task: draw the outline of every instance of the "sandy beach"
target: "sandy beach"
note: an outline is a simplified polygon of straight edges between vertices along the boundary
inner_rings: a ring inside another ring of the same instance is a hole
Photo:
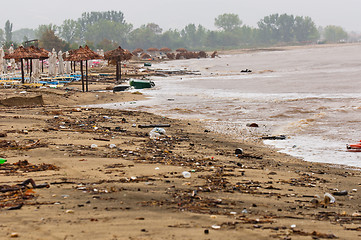
[[[7,159],[7,163],[0,165],[0,210],[2,215],[0,239],[133,239],[347,239],[357,239],[361,237],[361,221],[360,170],[348,167],[307,162],[278,152],[260,143],[236,140],[207,129],[201,122],[173,119],[145,112],[79,107],[83,105],[136,101],[145,98],[141,94],[129,92],[94,92],[84,93],[75,90],[57,89],[2,89],[0,96],[0,158]],[[157,125],[163,126],[165,133],[156,138],[150,138],[150,131]],[[90,90],[105,89],[105,85],[90,85]],[[34,179],[35,187],[23,182],[28,179]]]

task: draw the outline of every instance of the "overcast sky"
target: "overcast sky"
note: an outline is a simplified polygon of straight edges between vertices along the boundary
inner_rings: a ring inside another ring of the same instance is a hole
[[[256,27],[259,20],[266,16],[276,13],[285,13],[300,16],[308,16],[312,18],[317,26],[338,25],[349,31],[357,31],[361,32],[361,0],[304,0],[300,1],[294,0],[126,0],[51,0],[18,0],[14,1],[8,0],[6,1],[1,1],[0,28],[4,28],[5,22],[8,20],[13,23],[13,30],[24,28],[36,28],[41,24],[47,24],[52,23],[60,26],[65,19],[76,19],[80,17],[83,12],[116,10],[124,13],[126,21],[133,24],[135,28],[143,24],[152,22],[157,24],[164,30],[171,29],[181,29],[189,23],[200,24],[209,29],[215,29],[214,24],[214,18],[223,13],[231,13],[238,14],[243,23],[250,26]]]

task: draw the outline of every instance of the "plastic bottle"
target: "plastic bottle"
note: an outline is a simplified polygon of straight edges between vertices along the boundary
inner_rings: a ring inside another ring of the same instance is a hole
[[[7,162],[7,160],[2,158],[0,158],[0,164],[5,164],[3,163]]]

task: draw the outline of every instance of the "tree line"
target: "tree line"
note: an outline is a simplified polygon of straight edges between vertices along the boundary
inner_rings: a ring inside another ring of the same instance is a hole
[[[174,29],[163,30],[158,24],[148,23],[134,29],[133,25],[125,20],[124,15],[121,11],[107,11],[105,12],[84,12],[79,19],[67,19],[59,26],[51,24],[41,25],[36,29],[21,29],[13,32],[13,24],[8,20],[5,24],[4,29],[0,29],[0,42],[6,46],[23,44],[32,39],[38,39],[38,46],[49,50],[53,48],[64,51],[77,48],[81,45],[87,44],[91,49],[99,49],[110,50],[120,46],[131,50],[137,48],[147,49],[151,47],[156,48],[168,47],[172,49],[183,48],[191,50],[204,50],[246,48],[280,45],[289,45],[322,42],[339,42],[348,40],[348,34],[342,27],[331,25],[324,28],[318,27],[310,17],[297,16],[285,14],[272,14],[258,21],[257,27],[251,27],[244,24],[237,14],[226,13],[218,16],[213,21],[218,30],[210,30],[201,25],[189,24],[180,30]]]

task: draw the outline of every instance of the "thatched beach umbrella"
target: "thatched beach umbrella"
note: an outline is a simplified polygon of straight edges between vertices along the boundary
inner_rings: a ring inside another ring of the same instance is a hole
[[[48,58],[48,51],[47,51],[44,49],[42,50],[34,46],[24,48],[29,52],[32,53],[37,57],[32,59],[39,59],[37,60],[44,59]],[[34,61],[30,60],[30,78],[31,78],[33,70],[33,62]],[[46,53],[46,57],[45,55]]]
[[[171,49],[167,47],[162,47],[164,48],[162,48],[158,50],[164,53],[171,52],[173,51]]]
[[[34,46],[29,46],[31,47],[27,47],[26,49],[31,52],[36,54],[37,55],[39,60],[42,61],[42,73],[43,71],[43,62],[44,60],[49,58],[49,53],[51,53],[43,48],[40,48],[40,49]]]
[[[37,75],[39,74],[39,60],[43,57],[44,53],[43,51],[38,48],[34,46],[29,46],[31,47],[27,47],[26,50],[36,55],[35,61],[35,71],[33,71],[33,64],[33,60],[30,60],[30,79],[31,77],[33,72]]]
[[[94,51],[90,50],[88,46],[85,46],[83,49],[80,45],[79,49],[75,50],[70,53],[69,52],[69,57],[64,60],[69,61],[78,61],[80,62],[82,81],[82,90],[84,93],[84,82],[83,65],[83,61],[87,62],[86,63],[86,90],[88,93],[88,66],[87,61],[89,60],[98,59],[102,59],[102,57],[96,53]]]
[[[146,53],[144,53],[139,57],[143,59],[148,59],[152,57],[148,54]]]
[[[156,54],[159,50],[160,49],[154,48],[148,48],[147,51],[152,55],[156,55]]]
[[[104,53],[104,59],[108,60],[112,60],[116,62],[116,81],[121,80],[121,61],[123,61],[130,60],[132,56],[132,52],[131,54],[128,50],[123,49],[119,46],[118,48]]]
[[[133,55],[138,56],[138,54],[142,53],[145,51],[143,49],[139,48],[138,48],[132,51],[132,53]]]
[[[155,52],[159,51],[159,49],[155,48],[148,48],[147,51],[150,52]]]
[[[25,83],[24,70],[24,65],[23,60],[26,59],[36,59],[40,56],[28,50],[21,46],[19,48],[15,49],[13,53],[11,54],[5,54],[5,59],[15,59],[20,60],[21,64],[22,83],[24,84]]]
[[[177,51],[175,52],[185,53],[183,52],[188,52],[188,50],[184,48],[179,48],[175,50]]]

